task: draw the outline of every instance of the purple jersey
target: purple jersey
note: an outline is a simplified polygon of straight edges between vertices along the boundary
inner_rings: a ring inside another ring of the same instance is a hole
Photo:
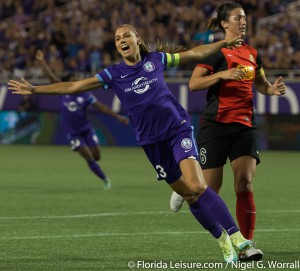
[[[104,89],[112,88],[126,110],[129,117],[134,127],[137,140],[142,145],[163,141],[180,132],[186,129],[191,125],[189,116],[184,109],[170,91],[164,79],[164,72],[167,67],[167,58],[166,53],[155,52],[146,54],[140,62],[133,66],[126,65],[125,62],[109,66],[95,76],[102,82],[105,83]]]
[[[61,102],[61,110],[64,128],[66,129],[67,133],[72,135],[77,134],[92,128],[90,121],[89,121],[86,113],[88,105],[95,103],[97,100],[94,95],[87,92],[86,93],[67,95],[60,96]]]

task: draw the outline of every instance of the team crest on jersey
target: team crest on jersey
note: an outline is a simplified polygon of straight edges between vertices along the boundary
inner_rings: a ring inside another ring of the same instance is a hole
[[[181,144],[182,148],[183,148],[187,151],[191,149],[192,147],[192,140],[189,138],[184,138],[181,142]]]
[[[247,66],[239,64],[236,68],[239,69],[241,69],[243,72],[244,73],[242,81],[243,80],[253,80],[255,77],[255,70],[253,66]]]
[[[147,72],[152,72],[155,68],[155,66],[152,62],[148,61],[143,65],[144,70]]]
[[[255,63],[255,59],[254,59],[253,55],[250,54],[249,59],[251,62]]]

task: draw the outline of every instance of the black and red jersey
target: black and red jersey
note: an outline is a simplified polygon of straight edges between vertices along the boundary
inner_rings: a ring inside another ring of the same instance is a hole
[[[207,98],[207,104],[204,110],[203,118],[219,122],[226,123],[238,122],[250,127],[255,125],[253,110],[253,93],[252,89],[254,80],[257,73],[262,67],[262,63],[261,58],[257,50],[247,44],[243,43],[241,47],[235,47],[232,49],[223,48],[218,52],[208,57],[196,66],[209,69],[209,74],[215,73],[232,68],[244,69],[244,75],[243,79],[238,81],[234,80],[222,80],[208,89]]]

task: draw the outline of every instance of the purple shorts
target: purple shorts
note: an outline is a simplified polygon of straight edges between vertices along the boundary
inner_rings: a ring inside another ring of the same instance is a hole
[[[194,159],[199,161],[199,156],[195,142],[193,131],[193,126],[187,129],[172,137],[167,140],[160,142],[142,146],[149,160],[153,166],[157,173],[157,180],[164,180],[170,184],[178,180],[182,174],[180,169],[179,164],[181,160],[189,158]]]
[[[99,143],[97,136],[95,133],[96,132],[92,129],[89,129],[85,131],[77,134],[69,134],[68,133],[67,138],[71,146],[72,150],[77,151],[80,147],[85,146],[92,147],[96,147]]]

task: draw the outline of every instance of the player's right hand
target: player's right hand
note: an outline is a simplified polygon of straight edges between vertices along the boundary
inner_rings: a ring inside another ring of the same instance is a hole
[[[8,83],[8,89],[12,91],[13,94],[17,94],[24,95],[33,94],[34,92],[34,86],[32,85],[22,77],[21,79],[21,83],[20,81],[13,80],[10,80]]]

